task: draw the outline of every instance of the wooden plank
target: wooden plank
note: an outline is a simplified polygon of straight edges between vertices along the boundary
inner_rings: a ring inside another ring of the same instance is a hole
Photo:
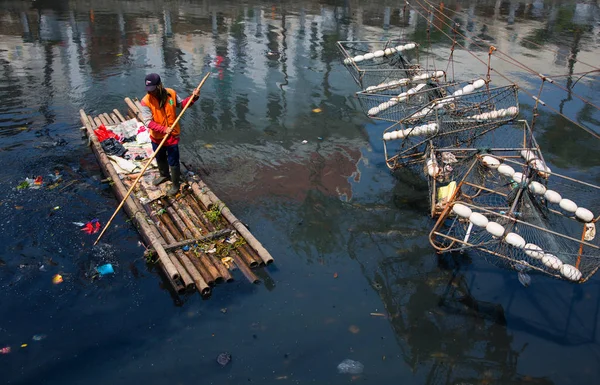
[[[112,120],[112,118],[107,114],[109,113],[102,113],[101,116],[107,121],[109,125],[113,125],[117,123],[116,122]]]
[[[93,129],[97,128],[96,123],[90,115],[87,115],[88,121],[90,122],[91,126]]]
[[[116,116],[118,117],[121,122],[127,121],[126,120],[123,116],[118,109],[114,109],[113,111]]]
[[[121,121],[115,114],[111,112],[109,115],[115,124],[119,124]]]
[[[93,119],[96,124],[96,127],[99,127],[104,124],[100,119],[99,117],[94,117]]]
[[[134,116],[137,119],[141,122],[143,123],[143,121],[141,115],[137,106],[129,97],[127,97],[124,99],[131,112]]]

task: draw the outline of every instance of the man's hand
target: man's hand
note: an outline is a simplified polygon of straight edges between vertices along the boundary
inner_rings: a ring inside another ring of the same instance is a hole
[[[199,89],[195,89],[192,95],[193,99],[194,102],[198,100],[200,95],[200,91]]]

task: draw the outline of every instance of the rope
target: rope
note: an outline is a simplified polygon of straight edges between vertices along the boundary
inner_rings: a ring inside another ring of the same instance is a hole
[[[543,79],[548,79],[548,81],[560,89],[566,92],[571,92],[568,89],[556,83],[551,79],[527,66],[509,55],[494,47],[497,52],[502,55],[506,56],[507,59],[500,57],[498,58],[510,64],[512,64]],[[462,37],[480,49],[493,47],[492,45],[488,45],[488,47],[483,47],[476,42],[464,35],[460,33],[457,34]],[[588,100],[574,93],[572,94],[583,102],[599,110],[600,110],[600,107],[595,105]],[[437,16],[434,16],[442,23],[447,27],[451,28],[453,27]],[[420,3],[420,0],[415,0],[424,10],[426,7]],[[440,28],[434,25],[434,27],[447,36]],[[450,18],[442,13],[444,17],[452,21]],[[422,0],[429,4],[426,0]]]
[[[557,50],[550,49],[546,46],[541,45],[535,42],[529,40],[525,38],[521,38],[521,40],[529,44],[533,45],[546,51],[549,51],[561,56],[569,60],[573,60],[582,64],[590,67],[596,70],[600,70],[600,68],[582,61],[574,58],[571,54],[567,55]],[[462,13],[462,12],[447,8],[443,7],[443,9],[451,12],[457,15]],[[432,5],[428,0],[424,0],[428,5]],[[448,16],[444,15],[446,17],[450,19]]]
[[[559,111],[545,104],[544,105],[545,107],[558,114],[564,117],[565,119],[579,127],[596,138],[600,140],[600,135],[594,131],[574,121]],[[487,63],[486,63],[480,58],[471,51],[461,44],[457,42],[456,45],[463,49],[475,59],[487,67]],[[492,68],[491,70],[498,74],[499,76],[507,81],[512,84],[517,84],[500,72]],[[464,35],[457,33],[461,36],[472,43],[479,48],[483,48]],[[535,96],[527,90],[520,88],[522,92],[523,92],[531,97],[536,100]],[[452,38],[445,32],[441,28],[436,27],[438,31],[450,39]],[[408,3],[415,12],[426,19],[426,17],[417,9],[413,7]],[[541,79],[546,79],[551,82],[551,79],[539,74],[537,74],[542,76]],[[600,110],[600,108],[590,103],[588,103],[592,106]],[[443,20],[439,20],[446,25],[447,25]],[[572,93],[574,96],[579,96],[573,93]],[[499,59],[504,60],[500,56]],[[552,84],[557,84],[552,81]],[[418,2],[420,0],[415,0]],[[535,73],[537,71],[532,71]]]

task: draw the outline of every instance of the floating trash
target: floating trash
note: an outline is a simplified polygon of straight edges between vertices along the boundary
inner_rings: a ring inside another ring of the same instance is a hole
[[[530,286],[531,282],[531,278],[528,274],[523,272],[519,272],[518,275],[518,279],[521,284],[525,287],[526,287]]]
[[[104,265],[96,267],[96,270],[101,277],[105,275],[113,274],[114,272],[114,270],[112,264],[109,263]]]
[[[84,226],[81,230],[87,233],[88,234],[93,234],[97,233],[100,229],[101,225],[98,219],[93,219],[84,225]]]
[[[217,359],[217,363],[224,367],[225,366],[231,362],[232,358],[231,354],[227,353],[228,352],[223,352],[218,355],[216,361]]]
[[[40,341],[46,338],[47,336],[44,334],[37,334],[32,337],[33,342],[34,341]]]
[[[0,354],[7,354],[11,352],[11,347],[9,346],[7,346],[0,349]]]
[[[364,369],[364,365],[360,362],[349,359],[345,359],[337,366],[338,372],[342,374],[360,374],[362,373]]]
[[[59,274],[55,274],[52,279],[52,283],[56,285],[62,283],[64,281],[62,276]]]

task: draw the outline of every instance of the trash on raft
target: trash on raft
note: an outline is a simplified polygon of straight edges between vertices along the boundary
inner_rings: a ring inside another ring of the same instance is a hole
[[[112,274],[114,273],[114,270],[112,264],[109,263],[104,265],[96,267],[96,270],[100,276],[102,276]]]
[[[338,372],[342,374],[360,374],[362,373],[364,369],[364,365],[360,362],[349,359],[345,359],[337,366]]]

